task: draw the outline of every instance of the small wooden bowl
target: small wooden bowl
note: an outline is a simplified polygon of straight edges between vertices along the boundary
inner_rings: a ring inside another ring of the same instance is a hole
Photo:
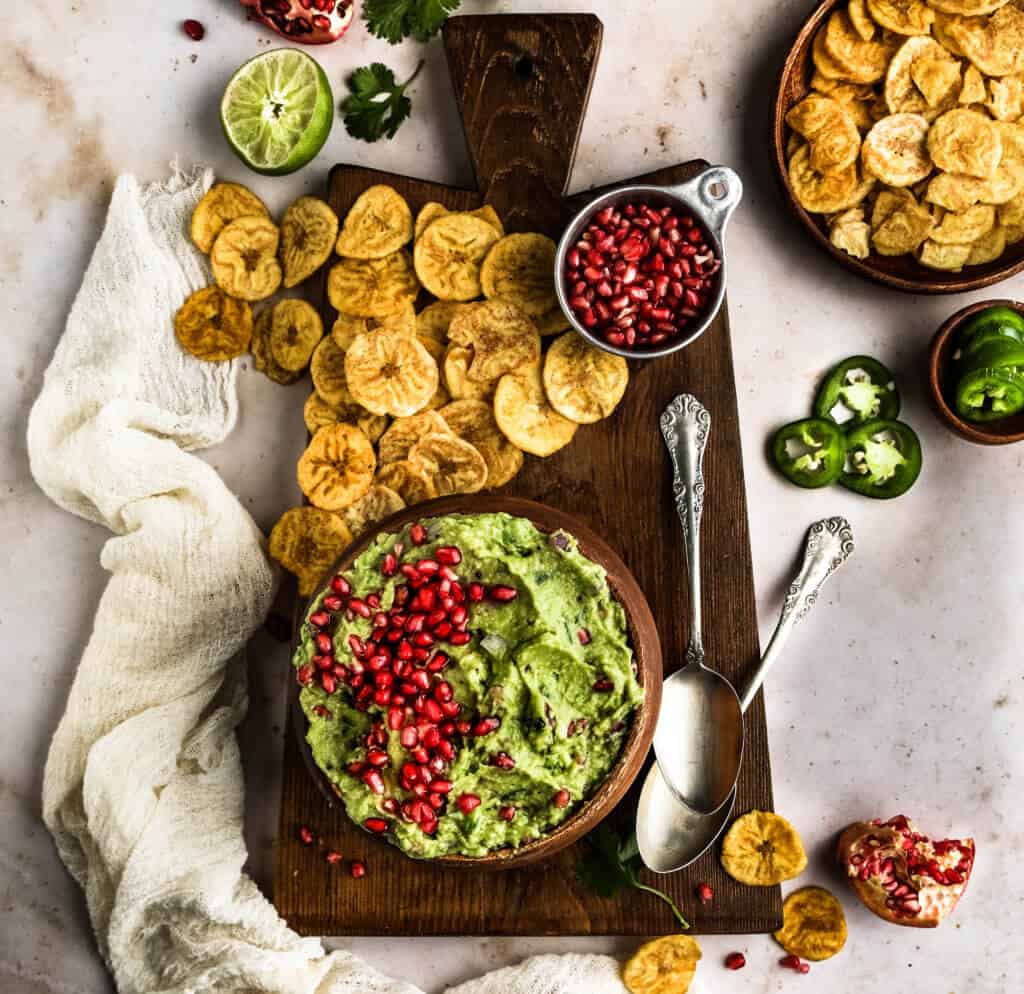
[[[956,413],[954,399],[956,382],[951,373],[954,353],[957,347],[957,334],[963,322],[989,307],[1004,306],[1024,314],[1024,303],[1008,299],[993,299],[972,304],[958,311],[945,321],[933,338],[930,347],[928,369],[929,391],[932,403],[940,418],[950,430],[971,442],[986,445],[1000,445],[1024,441],[1024,412],[991,422],[977,423],[964,420]]]
[[[814,70],[812,47],[814,36],[835,9],[846,6],[847,0],[824,0],[813,12],[800,31],[783,65],[773,111],[772,134],[774,167],[790,207],[816,243],[845,268],[867,279],[906,292],[929,294],[959,293],[980,289],[1010,277],[1024,269],[1024,240],[1008,247],[1000,258],[984,265],[967,267],[960,273],[931,270],[921,265],[913,256],[885,257],[872,252],[865,260],[858,259],[831,245],[824,219],[805,210],[796,197],[790,184],[786,159],[786,145],[790,130],[784,119],[790,108],[807,94]]]
[[[574,516],[532,501],[512,497],[475,495],[441,498],[406,509],[388,518],[353,544],[330,569],[311,599],[322,596],[334,575],[351,567],[352,563],[380,533],[397,530],[414,521],[453,514],[505,513],[529,519],[541,532],[565,531],[577,540],[581,553],[606,569],[610,589],[625,610],[630,641],[645,697],[634,715],[631,730],[620,755],[605,780],[575,814],[546,835],[519,848],[498,850],[481,857],[447,856],[429,861],[447,868],[482,870],[504,870],[536,863],[570,845],[599,824],[616,806],[642,769],[651,745],[660,704],[664,676],[660,643],[653,615],[634,577],[613,549]],[[300,704],[298,683],[290,680],[294,723],[304,763],[330,805],[341,803],[331,783],[316,764],[306,738],[308,723]],[[301,626],[297,622],[293,650],[297,645]]]

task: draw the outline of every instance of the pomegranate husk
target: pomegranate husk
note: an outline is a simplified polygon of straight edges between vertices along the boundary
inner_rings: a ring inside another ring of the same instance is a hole
[[[262,23],[289,41],[311,45],[330,44],[340,39],[346,32],[354,17],[354,0],[240,0],[242,7],[247,8],[249,18]]]
[[[853,891],[865,906],[879,917],[891,923],[907,927],[935,928],[953,911],[966,889],[975,858],[975,844],[972,838],[953,840],[933,840],[917,831],[912,823],[902,815],[885,822],[857,822],[848,826],[840,833],[837,844],[837,858]],[[918,894],[941,886],[947,905],[936,908],[932,900],[915,915],[903,912],[887,903],[887,894],[874,874],[862,880],[852,860],[864,851],[864,846],[872,836],[880,841],[879,849],[891,854],[896,879]],[[953,845],[961,851],[960,882],[943,884],[933,880],[929,883],[922,875],[908,866],[906,844],[910,844],[912,834],[918,840],[913,847],[915,852]]]

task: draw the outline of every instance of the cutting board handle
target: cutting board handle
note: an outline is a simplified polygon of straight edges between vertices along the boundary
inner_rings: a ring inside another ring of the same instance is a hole
[[[494,206],[510,231],[542,231],[557,237],[567,216],[564,200],[600,49],[604,26],[593,14],[452,16],[442,31],[449,69],[482,199]]]

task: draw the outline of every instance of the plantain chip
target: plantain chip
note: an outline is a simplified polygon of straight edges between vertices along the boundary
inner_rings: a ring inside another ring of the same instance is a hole
[[[291,371],[303,371],[309,364],[313,353],[323,337],[323,324],[317,311],[306,301],[297,299],[280,300],[272,309],[269,342],[270,353],[281,368]]]
[[[488,300],[465,307],[455,315],[449,327],[449,339],[453,344],[473,348],[473,358],[468,371],[469,378],[478,382],[488,382],[539,359],[541,351],[540,337],[532,320],[515,304],[502,300]]]
[[[346,353],[339,349],[332,336],[326,336],[314,350],[310,366],[310,371],[315,390],[327,404],[339,408],[352,402],[353,398],[348,386],[345,367],[345,359]]]
[[[330,405],[314,391],[307,399],[304,406],[304,421],[310,435],[315,435],[319,428],[329,425],[344,423],[359,427],[372,443],[377,442],[388,427],[388,417],[373,414],[352,400],[346,389],[345,394],[346,399],[336,406]]]
[[[1001,226],[1010,227],[1016,227],[1024,225],[1024,193],[1022,193],[997,207],[998,222]]]
[[[967,262],[971,249],[971,245],[947,244],[941,244],[929,239],[922,244],[917,254],[919,260],[922,265],[939,270],[959,272]]]
[[[929,0],[930,5],[937,10],[947,14],[967,16],[978,16],[992,13],[1012,0]]]
[[[282,274],[276,255],[279,242],[279,230],[268,218],[245,216],[230,222],[218,234],[210,254],[211,267],[217,285],[230,296],[250,301],[262,300],[272,295],[280,286]]]
[[[820,173],[810,166],[808,146],[804,145],[795,151],[789,161],[789,180],[795,196],[805,209],[814,213],[837,213],[859,204],[873,188],[875,181],[873,177],[861,178],[856,164],[831,174]]]
[[[808,141],[811,167],[819,172],[832,172],[843,169],[856,162],[860,147],[860,135],[854,120],[838,100],[812,92],[790,109],[786,116],[786,123]]]
[[[914,84],[926,101],[927,109],[922,112],[927,119],[931,119],[941,113],[957,104],[958,95],[962,89],[960,64],[954,60],[944,56],[940,58],[919,58],[911,65],[911,74]]]
[[[344,314],[339,314],[334,323],[330,333],[335,344],[340,350],[345,351],[350,347],[357,335],[369,330],[369,323],[367,319]]]
[[[905,40],[895,53],[886,70],[883,91],[886,106],[890,114],[907,113],[921,114],[930,106],[925,96],[918,88],[913,76],[914,64],[922,60],[952,61],[942,46],[929,37],[913,37]]]
[[[418,412],[431,400],[439,385],[439,373],[437,364],[417,337],[384,327],[358,335],[346,353],[344,362],[348,388],[355,400],[374,413],[405,417]]]
[[[982,199],[989,187],[985,180],[960,174],[939,172],[929,182],[924,199],[928,202],[949,211],[957,212],[965,210]]]
[[[498,233],[486,220],[464,213],[455,213],[442,216],[428,225],[414,246],[415,272],[423,286],[439,300],[469,301],[481,295],[480,268],[490,248],[498,239]]]
[[[993,117],[998,121],[1010,123],[1018,121],[1024,111],[1022,104],[1024,100],[1024,78],[1018,75],[992,79],[989,83],[989,98],[986,106]]]
[[[974,242],[990,232],[996,223],[996,208],[990,205],[978,204],[959,212],[946,212],[941,221],[930,234],[931,239],[942,244],[966,244]]]
[[[860,82],[851,79],[844,68],[828,52],[825,46],[827,24],[818,30],[813,40],[812,47],[812,60],[817,74],[824,78],[840,82]]]
[[[423,309],[416,316],[416,334],[421,338],[429,338],[443,344],[447,341],[449,328],[452,319],[464,305],[456,302],[436,301]]]
[[[812,90],[835,99],[845,104],[850,103],[871,101],[875,95],[875,88],[870,84],[857,84],[827,77],[816,70],[812,73],[811,86]]]
[[[463,493],[476,493],[487,484],[487,465],[481,453],[471,444],[453,434],[445,423],[444,431],[426,435],[413,446],[409,453],[408,460],[412,465],[424,468],[431,478],[434,488],[439,496]]]
[[[290,385],[298,381],[303,376],[302,371],[294,371],[286,370],[277,364],[270,351],[270,336],[272,325],[272,308],[267,307],[263,309],[255,319],[250,347],[256,369],[264,374],[274,382],[283,385]]]
[[[308,596],[314,592],[320,580],[353,540],[352,531],[341,518],[334,514],[316,507],[304,506],[288,509],[274,526],[269,537],[269,554],[274,560],[298,578],[298,591],[301,596]]]
[[[284,215],[281,225],[279,254],[283,273],[283,285],[287,288],[292,288],[313,275],[330,257],[338,233],[339,221],[337,215],[327,203],[317,197],[303,196],[290,205]]]
[[[911,36],[929,35],[935,18],[934,11],[922,0],[867,0],[867,7],[873,20],[883,28],[900,35]]]
[[[249,303],[226,296],[217,286],[208,286],[191,294],[176,312],[174,320],[175,335],[183,348],[195,357],[205,361],[222,361],[240,356],[249,349],[253,333],[253,317]]]
[[[893,187],[906,187],[925,179],[932,171],[932,163],[928,149],[929,124],[925,118],[918,114],[901,113],[890,115],[877,122],[865,137],[861,151],[864,172]]]
[[[407,460],[401,460],[381,466],[377,474],[376,483],[380,486],[386,487],[398,493],[407,506],[413,506],[438,497],[434,481],[428,467],[422,464],[414,464]]]
[[[799,875],[806,868],[807,858],[800,836],[787,820],[771,812],[752,810],[735,820],[723,839],[721,861],[726,872],[738,882],[754,886],[771,886]]]
[[[478,399],[487,400],[493,397],[498,382],[497,378],[489,381],[479,382],[469,378],[468,372],[474,356],[473,349],[450,344],[445,351],[442,366],[444,383],[451,397],[456,400],[469,399]]]
[[[640,947],[623,967],[622,980],[631,994],[686,994],[695,975],[698,963],[702,955],[698,942],[689,936],[671,935],[649,941]]]
[[[390,516],[404,509],[406,505],[400,495],[386,486],[375,484],[359,499],[339,513],[350,530],[354,538],[358,538],[366,532]]]
[[[481,207],[469,212],[472,216],[485,221],[495,229],[501,239],[506,233],[502,220],[493,206],[489,204],[485,204]]]
[[[439,383],[438,387],[434,394],[427,403],[424,410],[437,410],[451,402],[451,397],[442,381]],[[429,341],[431,345],[437,345],[428,339],[423,342],[430,352],[430,348],[425,344]]]
[[[918,204],[912,196],[891,211],[877,226],[873,225],[872,244],[879,255],[896,256],[914,251],[929,236],[935,225],[935,219],[927,208]]]
[[[451,432],[446,421],[436,410],[426,410],[414,415],[395,419],[380,439],[378,450],[378,460],[381,465],[405,459],[414,445],[425,436],[432,433],[441,434]]]
[[[958,17],[948,23],[946,30],[966,57],[983,73],[989,76],[1008,76],[1024,72],[1024,12],[1014,5],[1006,5],[997,10],[989,17]]]
[[[502,299],[513,303],[529,316],[536,317],[557,306],[554,278],[556,246],[551,239],[541,234],[517,233],[502,238],[493,245],[484,260],[481,270],[481,285],[485,297],[493,299]]]
[[[1002,255],[1006,248],[1007,238],[1005,229],[999,225],[994,225],[986,234],[981,236],[971,244],[970,251],[965,264],[969,266],[982,265],[996,260]]]
[[[968,65],[964,71],[962,84],[958,99],[958,103],[962,105],[983,104],[987,99],[987,89],[984,76],[974,65]]]
[[[579,424],[591,424],[609,416],[621,400],[629,381],[629,370],[625,359],[607,352],[592,345],[573,330],[555,340],[545,357],[543,367],[543,383],[549,403],[560,414]]]
[[[523,452],[508,440],[497,425],[492,405],[484,401],[468,399],[455,401],[441,408],[438,412],[455,434],[475,447],[483,457],[487,467],[487,487],[491,489],[504,485],[517,475],[523,464]]]
[[[392,187],[385,185],[375,185],[366,189],[356,200],[347,214],[337,239],[336,250],[339,256],[354,259],[379,259],[392,255],[412,240],[414,231],[412,213],[405,199]]]
[[[895,47],[892,43],[884,41],[866,41],[857,34],[847,13],[843,10],[837,10],[832,13],[825,28],[824,49],[842,72],[841,78],[860,83],[873,83],[883,77]]]
[[[192,214],[190,231],[193,242],[204,253],[209,254],[220,231],[229,223],[240,217],[248,216],[269,218],[269,212],[260,198],[243,186],[233,183],[223,182],[212,185],[196,206]]]
[[[372,444],[360,428],[347,424],[339,423],[318,429],[299,460],[296,474],[300,488],[313,505],[328,510],[341,510],[365,494],[372,483],[376,461]]]
[[[867,0],[848,0],[847,11],[854,29],[860,38],[868,42],[876,37],[877,25],[869,13]]]
[[[557,412],[546,399],[539,361],[506,375],[499,380],[494,397],[495,420],[503,434],[515,445],[526,452],[543,457],[549,456],[569,443],[575,435],[578,425]]]
[[[830,244],[856,258],[863,259],[870,255],[870,243],[871,227],[865,220],[863,208],[852,208],[833,217],[829,224]]]
[[[983,178],[992,177],[998,165],[1002,154],[1002,139],[994,122],[980,113],[966,108],[958,108],[947,112],[935,121],[928,134],[927,143],[928,152],[937,167],[945,171]]]
[[[427,202],[421,209],[416,217],[414,228],[414,238],[418,240],[428,225],[442,216],[449,214],[450,212],[445,206],[437,202]]]
[[[832,893],[822,887],[808,886],[795,891],[788,895],[783,904],[783,926],[772,935],[787,953],[812,961],[826,960],[837,954],[844,947],[847,936],[847,925],[841,904]]]
[[[357,317],[381,318],[402,310],[415,301],[419,287],[409,254],[401,250],[379,259],[343,259],[333,265],[328,276],[328,297],[332,306],[341,313]]]

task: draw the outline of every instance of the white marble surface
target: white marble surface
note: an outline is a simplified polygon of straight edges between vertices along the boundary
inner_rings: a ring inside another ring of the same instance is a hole
[[[944,315],[967,300],[909,298],[857,281],[812,249],[784,211],[768,170],[764,135],[774,74],[807,4],[752,0],[562,3],[534,0],[529,9],[596,9],[606,24],[605,41],[573,182],[580,188],[697,155],[732,164],[747,180],[747,196],[731,230],[731,312],[762,635],[771,628],[803,529],[816,517],[841,512],[854,524],[859,546],[769,682],[767,708],[778,807],[800,827],[812,857],[805,880],[836,884],[828,853],[835,830],[856,817],[907,812],[933,832],[975,833],[980,850],[973,882],[958,914],[938,932],[899,930],[875,920],[844,894],[851,934],[845,953],[799,980],[775,966],[779,950],[767,936],[709,938],[694,992],[775,991],[791,984],[839,994],[895,988],[925,994],[1000,994],[1021,988],[1024,899],[1014,870],[1024,851],[1019,791],[1024,772],[1020,732],[1024,709],[1020,646],[1024,638],[1024,446],[987,450],[953,439],[932,416],[922,395],[922,362],[929,335]],[[471,177],[438,42],[424,49],[429,65],[414,94],[415,115],[392,144],[353,143],[338,126],[317,162],[293,178],[266,180],[245,173],[222,141],[215,113],[221,87],[237,63],[270,45],[270,36],[245,22],[234,0],[123,4],[108,0],[42,0],[0,27],[5,52],[0,67],[0,309],[6,358],[0,366],[0,541],[2,545],[0,751],[0,989],[9,994],[103,994],[113,988],[95,954],[84,907],[38,818],[43,761],[105,578],[97,559],[106,534],[53,508],[29,478],[24,439],[26,417],[102,221],[111,180],[120,170],[160,179],[173,158],[211,162],[224,176],[248,182],[277,210],[301,192],[321,190],[331,162],[347,159],[460,183]],[[779,422],[804,415],[815,380],[830,363],[852,352],[870,352],[892,365],[905,389],[905,414],[923,436],[926,469],[911,496],[878,505],[838,490],[806,494],[779,481],[763,458],[764,439]],[[265,528],[296,498],[293,467],[302,436],[300,398],[248,370],[241,377],[242,420],[230,440],[208,455]],[[284,658],[266,638],[253,651],[253,707],[245,728],[252,873],[268,885],[276,825]],[[633,943],[615,940],[358,940],[347,942],[360,954],[432,991],[537,950],[627,950]],[[343,43],[318,53],[333,82],[373,56],[404,72],[420,54],[413,44],[391,51],[356,24]],[[180,16],[201,18],[209,32],[198,46],[179,33]],[[719,964],[732,948],[747,952],[748,969],[732,975]],[[466,2],[466,10],[515,9],[515,3]],[[1001,289],[1021,295],[1020,278]]]

